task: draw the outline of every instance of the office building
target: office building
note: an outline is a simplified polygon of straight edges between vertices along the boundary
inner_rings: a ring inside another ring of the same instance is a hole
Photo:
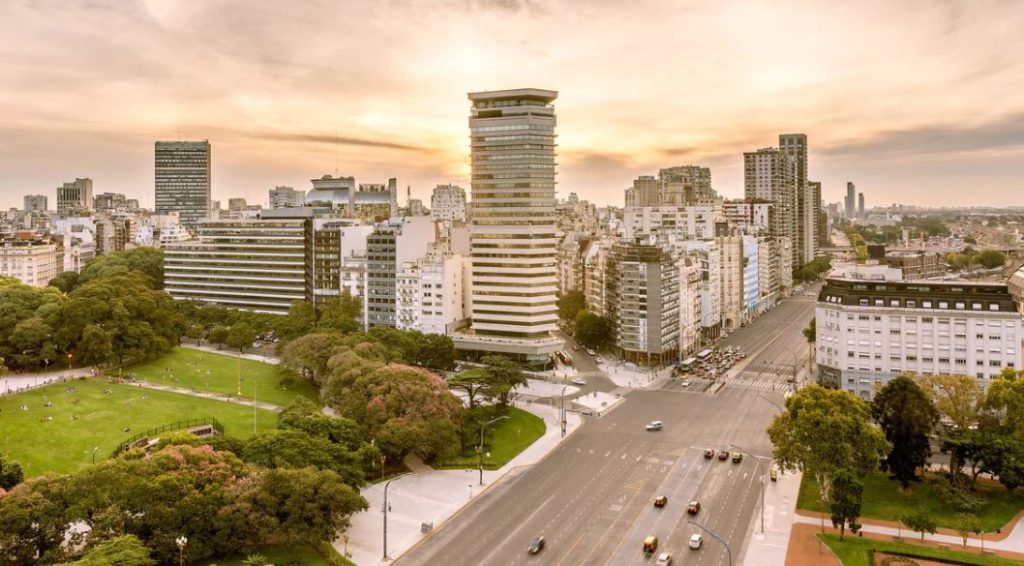
[[[865,204],[864,193],[858,193],[858,199],[857,218],[865,218]]]
[[[773,234],[795,240],[796,224],[796,193],[795,180],[792,176],[793,170],[787,163],[786,155],[776,148],[764,148],[753,152],[744,152],[744,165],[745,201],[753,203],[773,203],[770,229]]]
[[[304,206],[305,200],[305,191],[297,190],[291,187],[285,186],[279,186],[269,190],[268,204],[271,209],[300,207]]]
[[[250,311],[285,315],[295,300],[312,300],[311,283],[306,260],[311,229],[307,219],[267,219],[263,220],[200,220],[195,227],[197,240],[168,245],[165,251],[165,290],[178,300],[192,300]]]
[[[24,203],[23,210],[27,212],[42,213],[47,211],[48,205],[48,198],[44,195],[26,195],[22,198]]]
[[[626,207],[623,212],[623,218],[620,231],[620,236],[631,240],[638,236],[657,234],[678,235],[686,239],[709,239],[715,236],[716,225],[725,221],[721,205],[717,204],[683,206],[671,205],[635,207]]]
[[[97,211],[111,211],[117,209],[122,209],[126,208],[126,199],[125,195],[118,193],[105,192],[97,195],[93,199],[93,208]]]
[[[557,242],[555,208],[555,110],[552,104],[557,96],[555,91],[526,88],[520,89],[470,93],[471,164],[472,325],[470,331],[455,337],[456,347],[464,351],[478,353],[505,353],[537,365],[545,364],[550,356],[565,344],[551,333],[557,329],[555,254]]]
[[[228,211],[242,210],[247,207],[247,202],[245,198],[228,198]]]
[[[845,204],[845,214],[847,219],[851,219],[855,217],[856,213],[855,204],[856,206],[856,195],[855,184],[852,182],[847,182],[847,191],[844,204]]]
[[[659,204],[666,205],[690,205],[708,203],[714,200],[717,196],[711,187],[711,173],[710,168],[690,165],[660,169],[658,177],[659,189]]]
[[[1006,284],[957,281],[883,281],[854,278],[840,272],[828,279],[820,294],[816,310],[816,344],[819,378],[824,384],[843,389],[867,399],[894,377],[907,373],[920,375],[963,374],[975,377],[983,388],[1006,367],[1021,368],[1022,322],[1019,307]]]
[[[20,231],[7,235],[0,237],[0,275],[15,278],[27,285],[38,287],[46,287],[49,281],[63,272],[63,258],[57,242],[48,237],[42,236],[33,231]]]
[[[430,207],[432,216],[435,220],[444,221],[466,221],[466,194],[464,189],[455,185],[448,184],[446,185],[437,185],[433,191],[431,198],[431,203]]]
[[[211,147],[209,141],[159,141],[155,143],[155,213],[162,214],[177,212],[181,223],[190,228],[209,215],[211,202]]]
[[[674,254],[655,243],[653,238],[647,238],[642,241],[616,244],[613,248],[614,276],[614,307],[616,327],[616,343],[624,360],[647,366],[660,366],[678,358],[680,317],[679,264]]]
[[[57,213],[65,215],[72,215],[89,211],[93,204],[93,181],[88,178],[76,178],[74,182],[66,183],[57,188]]]
[[[914,280],[927,279],[945,276],[947,272],[947,266],[944,254],[940,253],[927,253],[923,251],[905,252],[892,252],[884,253],[884,246],[882,261],[891,267],[901,269],[903,280]]]
[[[328,218],[313,218],[310,262],[312,290],[314,305],[320,305],[324,300],[338,296],[346,291],[353,297],[364,297],[367,239],[374,230],[374,226],[364,225],[357,220]],[[351,260],[358,257],[362,259],[357,270],[345,269],[351,266]]]
[[[365,315],[366,327],[383,326],[396,327],[397,274],[407,262],[413,262],[424,257],[430,244],[436,240],[435,223],[428,217],[400,217],[378,224],[367,238],[366,249],[367,259]]]

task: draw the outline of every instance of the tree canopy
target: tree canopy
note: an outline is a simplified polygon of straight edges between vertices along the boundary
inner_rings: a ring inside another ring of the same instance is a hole
[[[905,489],[916,476],[916,469],[925,466],[931,454],[929,436],[938,420],[938,413],[929,398],[916,382],[907,377],[898,377],[891,380],[875,395],[871,408],[872,416],[880,425],[892,447],[884,462],[884,468],[891,472]]]

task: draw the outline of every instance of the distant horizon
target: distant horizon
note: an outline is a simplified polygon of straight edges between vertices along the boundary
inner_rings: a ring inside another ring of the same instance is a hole
[[[425,203],[435,185],[453,183],[469,189],[468,92],[525,87],[558,90],[559,193],[619,207],[633,179],[665,167],[694,164],[712,168],[712,187],[726,199],[743,194],[743,152],[776,145],[780,133],[802,132],[809,137],[809,179],[822,182],[824,202],[841,202],[848,180],[872,203],[913,202],[952,207],[973,203],[1009,207],[1021,202],[1024,156],[1024,68],[1024,11],[1011,4],[958,5],[926,0],[911,5],[876,1],[810,8],[801,3],[685,4],[655,0],[594,3],[583,13],[571,2],[536,3],[528,0],[466,0],[462,2],[304,4],[296,8],[271,3],[135,1],[113,3],[12,4],[0,8],[11,32],[0,38],[4,148],[0,153],[0,207],[20,207],[22,194],[54,195],[57,186],[80,176],[94,179],[96,192],[121,192],[153,208],[153,141],[208,138],[212,143],[213,198],[265,203],[268,190],[280,184],[308,191],[310,179],[331,171],[378,184],[393,176]]]

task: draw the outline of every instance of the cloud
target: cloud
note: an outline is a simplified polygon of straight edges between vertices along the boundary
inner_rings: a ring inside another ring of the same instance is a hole
[[[429,152],[433,149],[420,146],[390,142],[339,136],[333,136],[326,134],[314,134],[279,132],[259,132],[248,134],[252,138],[290,142],[327,144],[332,145],[339,144],[344,145],[394,149],[419,152]]]
[[[861,139],[836,143],[825,148],[822,152],[828,156],[846,157],[853,156],[884,156],[890,158],[910,156],[947,155],[1024,148],[1024,112],[1013,114],[981,124],[970,126],[950,124],[934,124],[899,130],[885,130],[872,133]]]

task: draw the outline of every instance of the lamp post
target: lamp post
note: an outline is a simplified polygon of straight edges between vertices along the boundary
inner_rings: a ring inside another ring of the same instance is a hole
[[[727,553],[728,561],[729,566],[732,566],[732,559],[731,550],[727,542],[712,531],[706,527],[702,525],[695,520],[689,518],[689,523],[697,527],[707,533],[712,537],[721,543],[725,548]]]
[[[389,507],[387,496],[389,485],[393,482],[413,474],[410,472],[391,479],[386,482],[384,488],[384,495],[382,508],[383,516],[383,555],[382,560],[386,562],[390,559],[387,552],[387,515]]]
[[[569,384],[565,384],[561,390],[560,395],[560,417],[561,437],[565,438],[566,428],[566,416],[564,406],[564,393]]]
[[[95,465],[96,459],[96,452],[98,451],[98,447],[94,447],[92,451],[92,464]]]
[[[186,544],[187,546],[188,539],[183,535],[175,539],[175,543],[179,549],[179,566],[184,566],[184,560],[183,555]]]
[[[766,484],[763,472],[760,477],[762,486],[761,493],[761,533],[765,533],[764,521],[765,523],[765,505],[764,503]],[[761,468],[761,457],[753,454],[739,446],[733,444],[731,447],[738,450],[742,453],[746,454],[754,459],[757,466],[755,472],[759,472]]]
[[[71,370],[72,368],[72,363],[73,355],[72,353],[68,353],[67,355],[68,363],[68,369]]]
[[[479,480],[479,485],[483,485],[482,477],[483,471],[483,451],[484,431],[487,426],[498,421],[511,418],[508,416],[499,416],[482,424],[480,430],[480,442],[478,448],[478,458]]]

